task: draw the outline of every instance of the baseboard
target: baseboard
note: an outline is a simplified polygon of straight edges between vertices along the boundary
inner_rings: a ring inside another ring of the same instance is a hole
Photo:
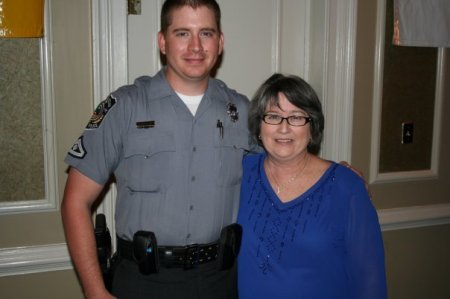
[[[415,228],[438,225],[450,223],[450,204],[435,204],[433,205],[415,206],[399,208],[385,209],[378,210],[379,220],[383,231],[406,229],[411,228]]]
[[[61,243],[57,244],[53,244],[35,246],[8,248],[0,249],[0,277],[16,275],[20,275],[44,272],[72,269],[73,267],[71,263],[67,247],[65,243]]]
[[[18,275],[73,269],[66,244],[64,243],[59,243],[55,244],[0,249],[0,277]],[[378,211],[380,223],[383,231],[387,231],[432,226],[446,224],[450,224],[450,204],[437,204],[433,205],[416,206],[401,208],[383,209]]]

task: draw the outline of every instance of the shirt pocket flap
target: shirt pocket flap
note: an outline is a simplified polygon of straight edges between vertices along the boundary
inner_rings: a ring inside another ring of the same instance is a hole
[[[219,140],[216,144],[217,147],[231,147],[235,149],[240,149],[246,151],[250,150],[249,149],[249,131],[238,128],[228,128],[224,127],[225,131],[223,137],[224,138],[219,138]]]
[[[142,156],[150,157],[158,153],[165,152],[175,152],[175,145],[174,138],[173,134],[166,132],[150,131],[142,133],[135,133],[130,135],[124,147],[124,153],[125,159],[137,155],[144,155]]]

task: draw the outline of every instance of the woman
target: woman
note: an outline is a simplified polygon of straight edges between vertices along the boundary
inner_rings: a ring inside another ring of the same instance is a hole
[[[386,298],[386,287],[383,242],[376,212],[372,205],[363,180],[351,170],[339,164],[322,159],[316,156],[320,148],[324,125],[324,119],[320,102],[312,87],[299,77],[274,74],[258,90],[250,105],[249,118],[249,127],[252,134],[266,152],[247,156],[243,160],[244,172],[241,190],[241,199],[238,221],[243,227],[242,243],[238,261],[239,299],[254,298]]]

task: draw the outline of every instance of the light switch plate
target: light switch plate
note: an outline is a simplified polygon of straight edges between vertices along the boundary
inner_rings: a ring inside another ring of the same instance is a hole
[[[413,122],[403,122],[402,125],[402,144],[406,144],[413,143],[414,127],[414,126]]]

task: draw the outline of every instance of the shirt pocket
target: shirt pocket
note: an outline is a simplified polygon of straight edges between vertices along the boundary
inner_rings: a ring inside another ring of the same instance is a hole
[[[169,132],[154,131],[150,130],[145,130],[145,132],[134,133],[130,135],[124,147],[124,164],[125,171],[124,175],[128,188],[133,192],[145,192],[154,193],[164,191],[167,187],[168,182],[173,178],[174,166],[174,158],[176,149],[173,134]]]
[[[216,158],[219,163],[217,164],[219,168],[217,172],[218,176],[217,181],[219,186],[232,186],[240,183],[242,176],[242,158],[249,150],[249,141],[248,137],[249,135],[248,130],[237,128],[229,128],[225,127],[223,137],[217,138],[215,143],[216,151]]]

